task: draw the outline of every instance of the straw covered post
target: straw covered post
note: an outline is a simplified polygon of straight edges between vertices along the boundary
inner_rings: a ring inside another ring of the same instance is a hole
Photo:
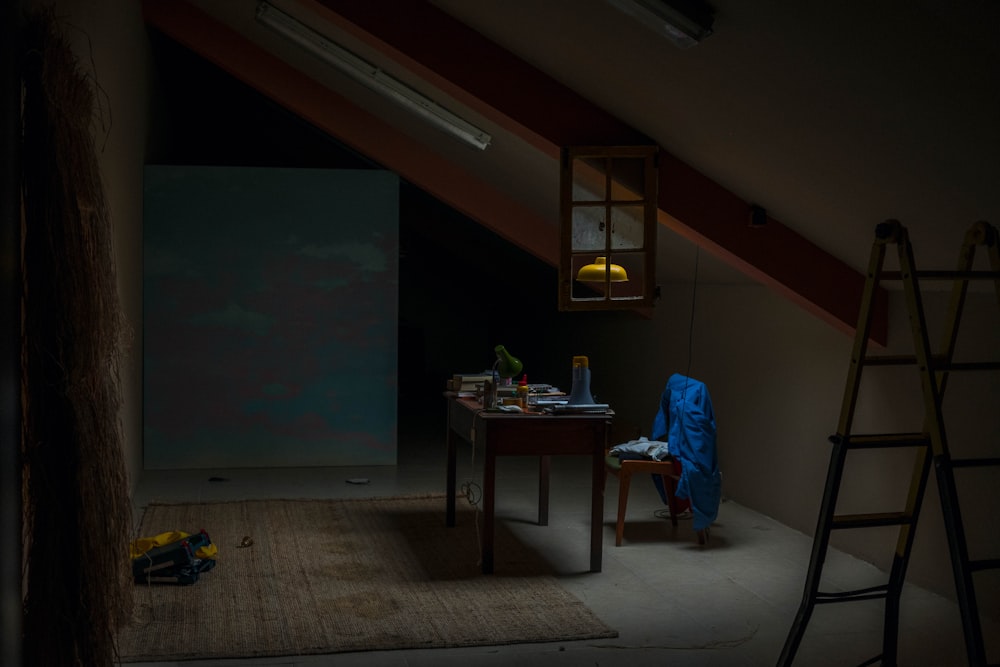
[[[92,133],[96,111],[93,81],[80,67],[50,8],[28,13],[23,24],[22,102],[23,284],[22,385],[25,537],[24,654],[25,665],[114,665],[116,631],[132,611],[127,555],[132,516],[121,440],[119,361],[127,335],[117,291],[111,225]]]

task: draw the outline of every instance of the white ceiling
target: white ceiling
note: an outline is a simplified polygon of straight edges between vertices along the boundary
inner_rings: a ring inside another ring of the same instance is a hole
[[[1000,2],[993,0],[843,0],[836,2],[715,0],[714,34],[693,49],[681,50],[601,0],[432,0],[433,4],[650,137],[668,151],[741,198],[765,207],[772,217],[859,271],[867,265],[875,224],[896,217],[908,227],[921,268],[953,268],[964,231],[980,218],[1000,225]],[[407,71],[405,58],[393,60],[328,21],[323,8],[307,0],[274,0],[276,4],[494,134],[494,144],[482,152],[467,148],[336,73],[253,21],[254,0],[201,0],[193,3],[279,56],[288,59],[397,128],[414,137],[556,224],[558,169],[555,160],[463,104],[462,99],[423,80],[419,68]]]

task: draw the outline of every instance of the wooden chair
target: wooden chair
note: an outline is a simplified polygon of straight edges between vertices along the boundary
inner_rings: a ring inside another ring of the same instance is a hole
[[[674,490],[681,474],[681,463],[672,458],[661,461],[649,459],[630,459],[620,460],[616,455],[608,454],[605,459],[607,472],[617,477],[619,482],[619,491],[615,546],[621,546],[627,509],[627,505],[632,475],[638,473],[660,475],[663,482],[671,523],[676,528],[678,524],[679,503],[674,494]],[[707,537],[707,531],[698,531],[698,544],[704,544]]]
[[[671,457],[661,461],[645,458],[619,458],[606,451],[605,470],[619,478],[619,498],[616,531],[616,547],[621,545],[632,473],[644,473],[661,476],[664,499],[668,505],[672,525],[677,527],[679,504],[675,493],[678,482],[683,480],[691,497],[693,525],[700,545],[707,544],[709,526],[716,518],[721,497],[721,479],[716,452],[716,425],[710,396],[704,382],[675,373],[669,377],[660,399],[660,408],[654,419],[650,440],[666,442],[669,437]],[[634,431],[632,437],[618,442],[630,442],[638,437]],[[683,465],[692,466],[686,470]]]

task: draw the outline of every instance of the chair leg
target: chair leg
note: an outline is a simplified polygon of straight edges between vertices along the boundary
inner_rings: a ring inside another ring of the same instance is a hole
[[[661,478],[665,492],[672,525],[674,527],[678,527],[678,521],[677,516],[678,512],[676,499],[674,495],[672,483],[673,483],[673,479],[665,475],[661,475]]]
[[[627,472],[623,469],[619,474],[619,488],[618,511],[616,527],[616,539],[615,543],[616,547],[621,545],[623,537],[623,533],[631,475],[631,473]]]

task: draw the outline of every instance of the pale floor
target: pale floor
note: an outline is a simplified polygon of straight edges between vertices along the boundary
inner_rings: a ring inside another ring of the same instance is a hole
[[[800,600],[812,539],[732,501],[723,502],[707,548],[697,547],[689,522],[682,521],[677,529],[653,513],[664,509],[651,482],[633,481],[623,546],[613,546],[618,482],[611,476],[606,489],[603,572],[589,573],[589,471],[586,459],[559,456],[553,460],[550,526],[536,526],[537,459],[504,458],[498,464],[497,519],[506,522],[518,537],[549,556],[562,584],[620,634],[614,639],[526,644],[472,648],[381,651],[314,656],[151,663],[134,663],[138,667],[326,667],[441,667],[558,666],[643,667],[647,665],[696,666],[763,666],[776,664]],[[140,507],[151,501],[202,501],[275,497],[366,497],[445,491],[445,455],[442,432],[401,441],[397,467],[149,471],[144,475],[135,500]],[[805,666],[856,665],[880,653],[883,603],[870,601],[817,607],[794,663]],[[958,607],[945,597],[908,585],[903,594],[899,638],[900,666],[957,666],[965,663]],[[872,566],[833,550],[826,561],[824,590],[848,589],[883,583],[886,577]],[[1000,624],[987,621],[984,627],[989,655],[995,662],[1000,654]],[[482,480],[468,449],[459,461],[458,482]],[[347,479],[368,478],[368,485],[348,484]]]

